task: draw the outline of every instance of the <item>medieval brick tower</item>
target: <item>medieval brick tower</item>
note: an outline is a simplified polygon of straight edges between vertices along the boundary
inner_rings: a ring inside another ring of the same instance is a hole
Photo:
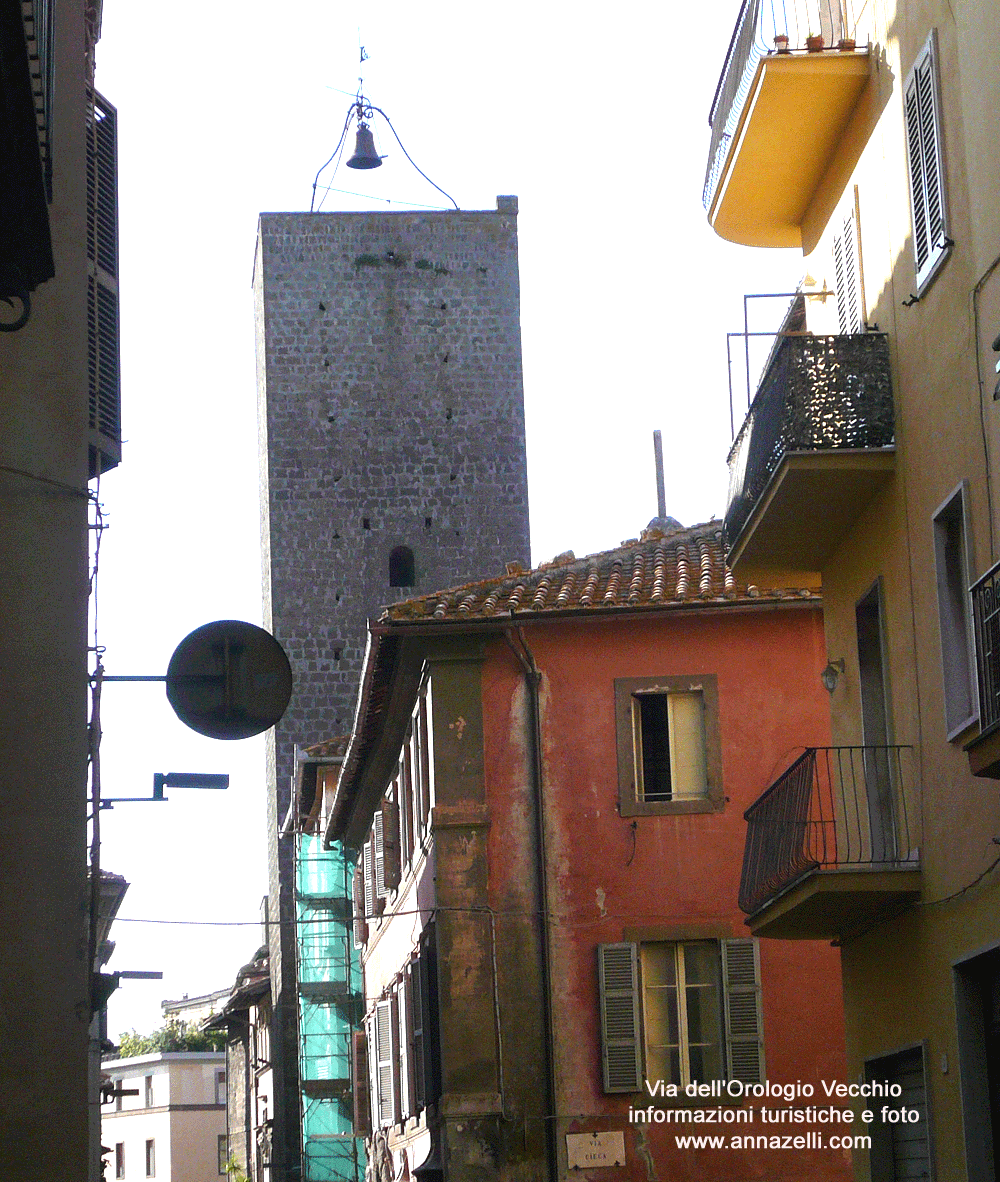
[[[272,1052],[277,1095],[272,1156],[275,1182],[294,1177],[298,1148],[291,842],[278,835],[289,807],[295,749],[351,730],[368,618],[387,602],[501,572],[508,560],[529,561],[529,534],[519,317],[516,197],[499,197],[496,212],[262,214],[254,274],[258,368],[264,620],[289,655],[296,681],[291,705],[268,741],[269,914],[273,921],[270,946],[275,1025]]]

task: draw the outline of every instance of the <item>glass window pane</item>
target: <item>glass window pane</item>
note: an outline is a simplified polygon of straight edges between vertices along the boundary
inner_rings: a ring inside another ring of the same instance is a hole
[[[644,983],[648,986],[676,986],[676,946],[672,944],[649,944],[642,947],[642,970]]]
[[[707,774],[705,745],[703,697],[700,692],[686,693],[672,693],[667,696],[669,707],[669,740],[670,782],[672,786],[672,799],[703,797],[707,792]]]
[[[685,997],[690,1071],[692,1080],[699,1082],[722,1078],[722,1045],[723,1035],[721,1005],[721,969],[719,947],[716,943],[703,942],[684,945]]]
[[[666,801],[672,799],[669,708],[669,694],[642,694],[637,697],[640,735],[641,772],[640,779],[641,799],[647,802]]]

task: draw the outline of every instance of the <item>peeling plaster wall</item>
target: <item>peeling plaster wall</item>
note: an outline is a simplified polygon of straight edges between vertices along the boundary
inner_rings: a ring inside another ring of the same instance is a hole
[[[804,1176],[839,1182],[849,1177],[849,1163],[839,1151],[676,1151],[670,1125],[629,1125],[628,1106],[649,1103],[645,1095],[604,1095],[602,1087],[595,945],[625,939],[684,939],[686,931],[712,929],[719,937],[747,935],[737,900],[746,828],[742,813],[804,746],[829,743],[829,706],[818,676],[826,658],[819,610],[658,615],[644,620],[574,620],[526,625],[524,634],[542,673],[543,765],[549,885],[561,1176],[581,1178],[587,1173],[566,1173],[565,1132],[624,1129],[628,1164],[614,1176],[631,1179],[764,1178],[792,1182]],[[536,852],[526,732],[526,696],[522,674],[507,647],[491,646],[483,672],[486,789],[491,821],[488,846],[490,904],[499,914],[499,980],[507,1111],[524,1118],[525,1136],[541,1137],[545,1085],[541,1073],[541,994],[533,862]],[[619,816],[614,678],[708,675],[717,675],[725,805],[721,812],[634,818]],[[776,1081],[845,1079],[844,1036],[838,953],[824,943],[763,941],[761,948],[767,1076]],[[519,1177],[513,1168],[488,1175],[497,1178]]]

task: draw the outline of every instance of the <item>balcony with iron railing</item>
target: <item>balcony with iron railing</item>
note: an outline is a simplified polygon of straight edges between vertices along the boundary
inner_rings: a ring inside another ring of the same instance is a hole
[[[833,174],[848,176],[867,139],[870,120],[853,117],[869,77],[869,47],[857,45],[858,35],[852,7],[858,0],[744,0],[718,83],[709,117],[711,139],[703,199],[712,227],[726,240],[756,246],[812,248],[829,216]],[[836,161],[845,168],[831,169]]]
[[[896,746],[809,747],[744,814],[748,824],[739,901],[753,935],[789,939],[843,939],[903,910],[920,896],[919,846],[911,747]]]
[[[881,333],[820,336],[792,333],[779,335],[745,419],[729,453],[730,485],[725,521],[730,567],[819,571],[873,495],[890,477],[894,468],[894,417],[888,339]]]
[[[979,735],[965,746],[973,775],[1000,780],[1000,562],[989,569],[970,589],[972,610],[979,711]]]

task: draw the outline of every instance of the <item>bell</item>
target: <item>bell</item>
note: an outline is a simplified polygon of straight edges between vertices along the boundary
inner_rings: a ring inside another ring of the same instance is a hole
[[[347,167],[354,169],[373,169],[381,166],[382,160],[376,150],[371,130],[365,122],[359,122],[356,138],[356,145],[354,153],[347,163]]]

